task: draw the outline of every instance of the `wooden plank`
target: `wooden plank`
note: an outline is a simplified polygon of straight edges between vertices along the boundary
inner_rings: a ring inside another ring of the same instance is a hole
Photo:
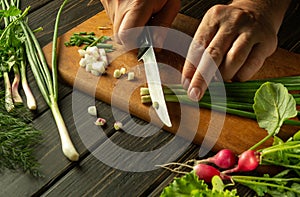
[[[118,196],[122,193],[122,196],[147,196],[158,184],[169,176],[170,172],[160,169],[148,171],[134,172],[134,169],[138,171],[145,166],[145,161],[148,161],[150,166],[153,160],[148,158],[147,151],[151,151],[156,150],[169,141],[173,139],[172,135],[161,130],[150,137],[138,138],[131,135],[125,132],[118,132],[98,147],[85,160],[80,163],[80,169],[75,168],[68,173],[50,189],[42,195],[45,196],[55,196],[59,195],[66,196],[70,196],[74,195],[81,196]],[[170,158],[184,158],[182,152],[187,153],[181,147],[173,151],[171,155],[160,153],[156,155],[158,165],[162,158],[167,160]],[[114,148],[108,148],[111,140],[114,144],[127,150],[146,153],[145,156],[138,158],[134,156],[125,155]],[[142,127],[134,127],[126,128],[132,133],[140,133],[150,132],[158,129],[151,125],[147,124]],[[195,156],[195,154],[189,154],[192,152],[197,153],[195,144],[188,147],[189,153],[184,156],[190,157]],[[112,163],[103,162],[102,158],[108,158]],[[132,171],[123,171],[122,169],[130,167],[132,167]],[[144,122],[137,119],[133,119],[139,124],[144,124]],[[186,144],[186,141],[182,139],[177,142]],[[101,157],[98,156],[101,151]]]
[[[60,35],[86,20],[100,11],[104,9],[103,8],[99,1],[81,0],[83,1],[75,1],[66,5],[62,13],[59,26],[59,30],[58,34]],[[52,39],[55,21],[58,10],[63,1],[64,0],[58,0],[54,1],[50,1],[42,7],[34,12],[29,14],[29,26],[34,29],[39,27],[43,27],[43,31],[36,34],[41,46],[48,44]],[[28,2],[29,5],[33,2]]]
[[[9,171],[5,171],[1,176],[0,184],[1,186],[1,196],[30,196],[50,184],[59,177],[67,170],[74,165],[62,155],[60,143],[56,126],[53,120],[52,115],[44,101],[38,89],[32,73],[28,70],[28,80],[34,95],[36,96],[38,106],[38,110],[34,112],[36,119],[32,122],[36,128],[43,131],[43,140],[41,144],[36,145],[35,150],[36,157],[41,164],[41,172],[45,177],[38,179],[18,171],[13,172]],[[44,34],[39,34],[40,41],[42,46],[49,42],[52,38],[53,27],[50,23],[54,24],[54,17],[61,2],[61,1],[40,0],[42,1],[22,1],[22,7],[31,6],[29,17],[29,24],[34,28],[33,26],[38,27],[44,25],[47,21],[48,26],[44,30]],[[83,20],[87,19],[92,12],[98,12],[101,7],[98,1],[94,1],[94,3],[89,4],[89,1],[82,1],[78,2],[75,2],[68,6],[68,11],[62,19],[62,23],[65,29],[71,28],[73,24],[79,23]],[[72,120],[73,116],[71,108],[72,100],[71,96],[64,98],[73,91],[71,87],[60,83],[59,88],[59,101],[65,121],[70,131],[71,137],[74,141],[75,145],[82,154],[86,153],[86,149],[81,142],[79,137],[75,138],[77,133]],[[83,17],[82,12],[78,12],[78,8],[80,10],[89,8],[89,11]],[[80,19],[75,21],[71,16]]]
[[[42,143],[37,145],[34,148],[36,157],[41,164],[40,170],[44,177],[37,179],[27,174],[23,174],[22,172],[12,172],[8,171],[2,175],[0,180],[1,190],[1,194],[8,196],[30,196],[42,192],[49,187],[64,174],[78,164],[72,163],[62,154],[60,141],[57,129],[51,114],[49,110],[48,110],[33,121],[33,125],[38,129],[43,130],[43,139]],[[83,160],[89,153],[86,146],[82,142],[80,136],[84,138],[84,136],[90,134],[82,132],[79,137],[78,131],[95,131],[95,124],[94,126],[95,117],[89,115],[87,112],[88,101],[90,96],[78,92],[76,95],[76,102],[72,100],[72,94],[66,97],[60,101],[60,105],[61,111],[68,128],[72,140]],[[103,128],[106,136],[111,136],[115,130],[112,129],[114,121],[112,115],[110,106],[101,102],[96,102],[95,104],[100,111],[103,118],[106,118],[108,122],[108,126]],[[93,142],[96,145],[107,139],[103,137]],[[76,110],[72,110],[72,105],[82,106],[80,108],[76,108]],[[77,122],[76,125],[74,121],[74,117]],[[121,111],[117,114],[122,115]],[[21,187],[16,187],[17,184]]]
[[[30,6],[29,14],[30,13],[31,13],[42,7],[52,1],[50,0],[41,0],[37,1],[31,0],[22,0],[20,1],[21,5],[20,5],[22,10]]]

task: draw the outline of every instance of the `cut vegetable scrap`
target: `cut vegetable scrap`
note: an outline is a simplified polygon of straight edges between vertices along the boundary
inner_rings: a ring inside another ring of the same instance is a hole
[[[152,106],[154,109],[158,109],[159,107],[159,103],[158,102],[154,102],[153,101]]]
[[[89,106],[88,109],[88,113],[93,116],[97,116],[97,111],[96,106]]]
[[[88,48],[86,50],[82,49],[79,49],[78,52],[81,57],[80,61],[79,62],[80,67],[85,68],[87,72],[91,72],[93,75],[98,76],[102,74],[106,73],[106,69],[108,65],[108,61],[105,50],[103,49],[99,49],[98,47],[94,46],[90,47],[86,47]]]
[[[95,46],[101,44],[106,44],[105,48],[109,49],[110,50],[114,50],[111,48],[113,48],[111,44],[107,44],[105,43],[109,40],[111,40],[111,38],[107,36],[96,37],[95,33],[93,32],[88,33],[86,32],[81,32],[77,33],[73,33],[73,35],[69,38],[71,39],[63,44],[67,47],[74,46],[76,46],[81,47],[79,46],[85,45],[84,49],[89,46]]]
[[[119,78],[120,78],[122,74],[121,73],[120,69],[115,69],[113,75],[113,77],[118,79]]]
[[[98,29],[101,30],[110,30],[111,28],[112,27],[104,26],[99,26]]]
[[[135,77],[134,72],[128,72],[128,77],[126,78],[130,81],[134,80]]]
[[[124,67],[123,66],[120,70],[120,71],[122,75],[126,74],[126,68]]]
[[[103,118],[97,118],[96,122],[95,120],[95,125],[100,126],[102,126],[106,124],[106,120]]]
[[[114,124],[114,128],[115,130],[119,130],[123,128],[123,126],[122,122],[118,121],[117,120]]]

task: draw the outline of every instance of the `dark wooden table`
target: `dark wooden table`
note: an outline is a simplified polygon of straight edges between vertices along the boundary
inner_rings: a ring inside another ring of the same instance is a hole
[[[72,106],[75,90],[68,86],[62,81],[59,85],[59,105],[72,139],[76,147],[80,154],[80,160],[77,162],[70,162],[62,153],[58,132],[50,111],[43,99],[38,89],[31,73],[29,71],[29,80],[38,101],[38,107],[33,124],[36,128],[43,131],[43,142],[35,147],[35,154],[41,164],[40,170],[44,176],[41,178],[36,178],[18,171],[6,171],[1,175],[0,184],[0,196],[10,197],[27,196],[148,196],[158,196],[164,187],[171,182],[175,175],[165,170],[159,168],[154,170],[137,172],[122,170],[124,166],[121,162],[117,167],[113,167],[97,158],[97,151],[101,151],[103,157],[122,157],[121,153],[114,152],[114,149],[107,149],[105,145],[111,141],[125,149],[134,151],[145,152],[157,149],[173,138],[173,135],[162,130],[155,132],[152,136],[143,138],[133,137],[123,132],[115,131],[111,125],[114,123],[113,112],[118,114],[120,119],[125,125],[130,120],[134,120],[137,124],[145,126],[131,129],[140,132],[145,132],[156,131],[156,127],[117,109],[112,110],[111,106],[98,100],[95,103],[98,109],[101,109],[101,116],[108,120],[108,126],[103,129],[104,135],[95,141],[87,147],[81,140],[78,130],[90,129],[89,124],[85,124],[84,119],[79,125],[74,115],[73,106]],[[22,8],[31,6],[29,17],[29,24],[33,29],[42,26],[44,30],[36,35],[42,47],[52,41],[52,35],[55,17],[62,0],[24,0],[22,3]],[[98,0],[81,0],[79,1],[72,1],[66,6],[62,15],[59,31],[60,35],[86,20],[104,9]],[[202,15],[199,9],[205,10],[209,8],[212,4],[199,3],[199,1],[183,0],[181,12],[200,19]],[[174,152],[174,157],[176,162],[182,162],[198,156],[199,145],[190,144],[183,152],[180,148]],[[92,98],[80,92],[76,92],[76,100],[84,104]],[[254,193],[243,187],[239,187],[238,189],[241,196],[253,196]],[[123,158],[126,165],[131,161],[133,165],[139,166],[140,161],[134,158]],[[157,157],[163,157],[164,155],[157,154]],[[82,110],[87,110],[83,106]],[[183,139],[181,143],[186,143]]]

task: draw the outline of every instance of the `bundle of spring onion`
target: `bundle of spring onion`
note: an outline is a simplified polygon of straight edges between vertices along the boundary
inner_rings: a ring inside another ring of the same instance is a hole
[[[53,38],[52,69],[52,74],[50,71],[41,47],[40,46],[38,41],[33,32],[28,25],[25,17],[29,8],[28,8],[22,13],[15,12],[13,16],[11,16],[12,21],[9,24],[4,31],[8,32],[12,26],[16,26],[20,32],[21,37],[20,42],[25,48],[25,51],[28,62],[35,78],[40,91],[46,102],[50,108],[57,126],[60,136],[62,144],[62,148],[63,152],[68,159],[72,161],[75,161],[79,159],[79,155],[76,150],[71,140],[62,116],[59,109],[58,104],[58,87],[57,64],[57,56],[56,52],[57,44],[57,38],[58,26],[61,13],[63,8],[66,4],[68,0],[65,0],[62,4],[58,12],[55,25]],[[3,10],[19,10],[20,0],[1,0]]]
[[[231,82],[229,83],[213,82],[208,86],[213,89],[224,86],[225,87],[226,95],[220,94],[216,91],[210,92],[207,89],[202,99],[198,103],[193,101],[188,98],[186,90],[184,90],[180,84],[171,84],[164,88],[165,98],[167,102],[180,102],[186,104],[193,105],[197,105],[197,107],[200,107],[212,109],[224,112],[235,115],[252,119],[256,119],[256,116],[253,110],[254,97],[257,90],[261,85],[267,81],[279,83],[283,84],[294,97],[298,106],[300,103],[300,94],[296,92],[300,90],[300,76],[292,76],[288,77],[283,77],[261,80],[255,80],[244,82]],[[140,90],[141,100],[142,103],[150,103],[151,101],[148,88],[143,86]],[[285,124],[300,126],[300,121],[292,120],[286,120]],[[211,102],[211,97],[215,98],[214,99],[214,103]],[[297,112],[300,114],[300,111]]]

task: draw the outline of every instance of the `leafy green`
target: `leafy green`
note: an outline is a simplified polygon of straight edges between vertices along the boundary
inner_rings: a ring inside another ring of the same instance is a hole
[[[0,91],[0,124],[1,128],[0,133],[0,173],[5,169],[16,170],[21,168],[25,172],[29,172],[33,175],[40,175],[38,170],[39,164],[34,155],[34,147],[41,139],[41,131],[35,129],[31,123],[32,119],[32,115],[24,105],[14,107],[12,111],[8,112],[6,107],[8,101],[7,97],[11,95],[11,91],[13,87],[10,87],[9,78],[10,71],[14,68],[20,65],[23,59],[21,50],[24,46],[23,42],[25,38],[19,23],[28,14],[28,8],[23,12],[13,5],[6,8],[5,5],[9,4],[1,0],[2,10],[0,10],[0,15],[1,23],[4,24],[3,29],[0,30],[0,78],[3,77],[4,79],[5,92]]]
[[[214,189],[215,188],[210,189],[208,185],[202,180],[199,180],[194,171],[191,172],[179,178],[174,178],[173,182],[168,186],[164,188],[163,192],[161,193],[161,197],[175,197],[173,196],[180,197],[233,197],[238,196],[236,190],[234,189],[230,191],[231,190],[227,190],[219,189],[223,187],[221,186],[220,188],[220,179],[215,179],[218,183],[215,185],[219,185]]]
[[[296,140],[293,140],[293,138],[289,138],[286,142],[282,141],[280,138],[275,136],[274,138],[274,142],[272,146],[265,148],[259,151],[260,153],[261,164],[271,164],[285,167],[289,169],[298,170],[300,170],[300,141]]]
[[[250,149],[254,150],[272,136],[274,139],[272,146],[255,151],[260,155],[260,164],[268,164],[285,167],[285,170],[272,177],[268,174],[261,176],[232,175],[231,178],[233,184],[238,183],[246,186],[255,191],[258,196],[270,195],[274,197],[284,196],[289,197],[300,196],[300,131],[294,134],[294,136],[285,141],[279,138],[277,135],[283,123],[287,120],[297,115],[296,105],[296,101],[284,86],[280,83],[266,82],[255,92],[254,104],[253,106],[258,123],[261,128],[265,128],[268,132],[268,135],[253,146]],[[220,177],[214,177],[212,184],[213,188],[211,189],[202,181],[198,180],[196,176],[190,173],[183,177],[184,178],[177,179],[163,191],[162,196],[219,196],[234,195],[237,193],[227,193],[231,191],[223,189],[229,185],[224,185]]]
[[[211,180],[212,184],[213,190],[222,191],[224,190],[225,186],[220,176],[213,176],[212,181]]]
[[[16,7],[15,6],[11,6],[8,10],[0,10],[0,17],[6,17],[17,16],[17,15],[21,14],[22,11]]]
[[[293,96],[289,93],[287,88],[285,88],[283,84],[279,83],[270,82],[266,82],[262,84],[255,94],[253,107],[256,118],[259,126],[267,130],[268,134],[265,138],[261,140],[249,149],[254,150],[259,146],[271,137],[276,136],[279,132],[281,127],[285,121],[297,115],[296,102]]]
[[[296,141],[300,141],[300,130],[296,132],[293,136],[293,140]]]
[[[287,89],[283,85],[279,83],[269,82],[265,82],[256,92],[254,99],[254,103],[253,107],[257,118],[258,123],[261,128],[265,128],[269,133],[276,134],[278,133],[284,121],[297,115],[296,104],[295,100],[291,94],[289,94]]]

